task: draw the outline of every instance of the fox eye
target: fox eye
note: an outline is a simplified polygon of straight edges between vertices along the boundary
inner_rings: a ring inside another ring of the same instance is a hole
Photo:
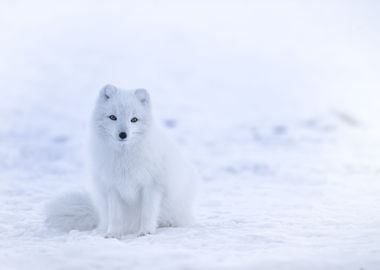
[[[118,118],[114,115],[110,115],[109,118],[114,121],[118,120],[116,119]]]
[[[132,123],[136,123],[138,120],[139,119],[135,117],[134,116],[131,120]]]

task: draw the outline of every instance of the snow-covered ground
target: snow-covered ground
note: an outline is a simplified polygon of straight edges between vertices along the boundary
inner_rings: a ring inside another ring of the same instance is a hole
[[[0,7],[0,270],[39,269],[337,269],[380,269],[380,134],[379,130],[380,64],[380,1],[180,1],[19,1],[2,0]],[[88,119],[98,90],[107,82],[126,88],[145,87],[151,91],[157,120],[166,126],[200,171],[204,181],[200,199],[197,224],[189,228],[161,228],[157,234],[139,238],[129,236],[122,240],[106,239],[93,232],[72,232],[65,234],[48,230],[43,224],[45,204],[63,191],[80,188],[85,179],[85,153]]]

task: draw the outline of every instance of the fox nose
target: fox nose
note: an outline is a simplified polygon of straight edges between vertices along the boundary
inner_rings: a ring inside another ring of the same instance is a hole
[[[127,134],[124,132],[120,132],[119,135],[119,137],[123,140],[127,138]]]

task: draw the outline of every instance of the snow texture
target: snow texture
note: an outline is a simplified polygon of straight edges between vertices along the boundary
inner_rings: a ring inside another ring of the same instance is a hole
[[[380,148],[379,115],[380,65],[380,1],[374,1],[145,1],[4,1],[0,2],[0,240],[0,270],[40,269],[293,269],[380,269]],[[161,228],[156,234],[143,237],[128,236],[121,240],[103,238],[94,231],[73,231],[66,233],[49,230],[44,223],[46,203],[69,190],[80,192],[87,177],[85,161],[88,123],[98,90],[108,82],[126,88],[146,88],[151,92],[155,116],[168,130],[200,172],[203,180],[196,225],[185,228]]]

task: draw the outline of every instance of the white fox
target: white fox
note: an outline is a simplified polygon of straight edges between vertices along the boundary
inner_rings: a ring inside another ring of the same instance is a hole
[[[123,90],[107,84],[100,92],[92,117],[91,134],[92,192],[88,195],[84,193],[75,193],[67,194],[51,203],[48,208],[47,225],[66,231],[74,229],[81,230],[88,230],[96,228],[107,237],[119,238],[125,234],[134,233],[142,235],[155,233],[158,226],[182,226],[192,224],[194,215],[193,211],[198,177],[191,165],[186,162],[176,148],[167,138],[162,130],[153,121],[150,96],[145,89],[129,90]]]

